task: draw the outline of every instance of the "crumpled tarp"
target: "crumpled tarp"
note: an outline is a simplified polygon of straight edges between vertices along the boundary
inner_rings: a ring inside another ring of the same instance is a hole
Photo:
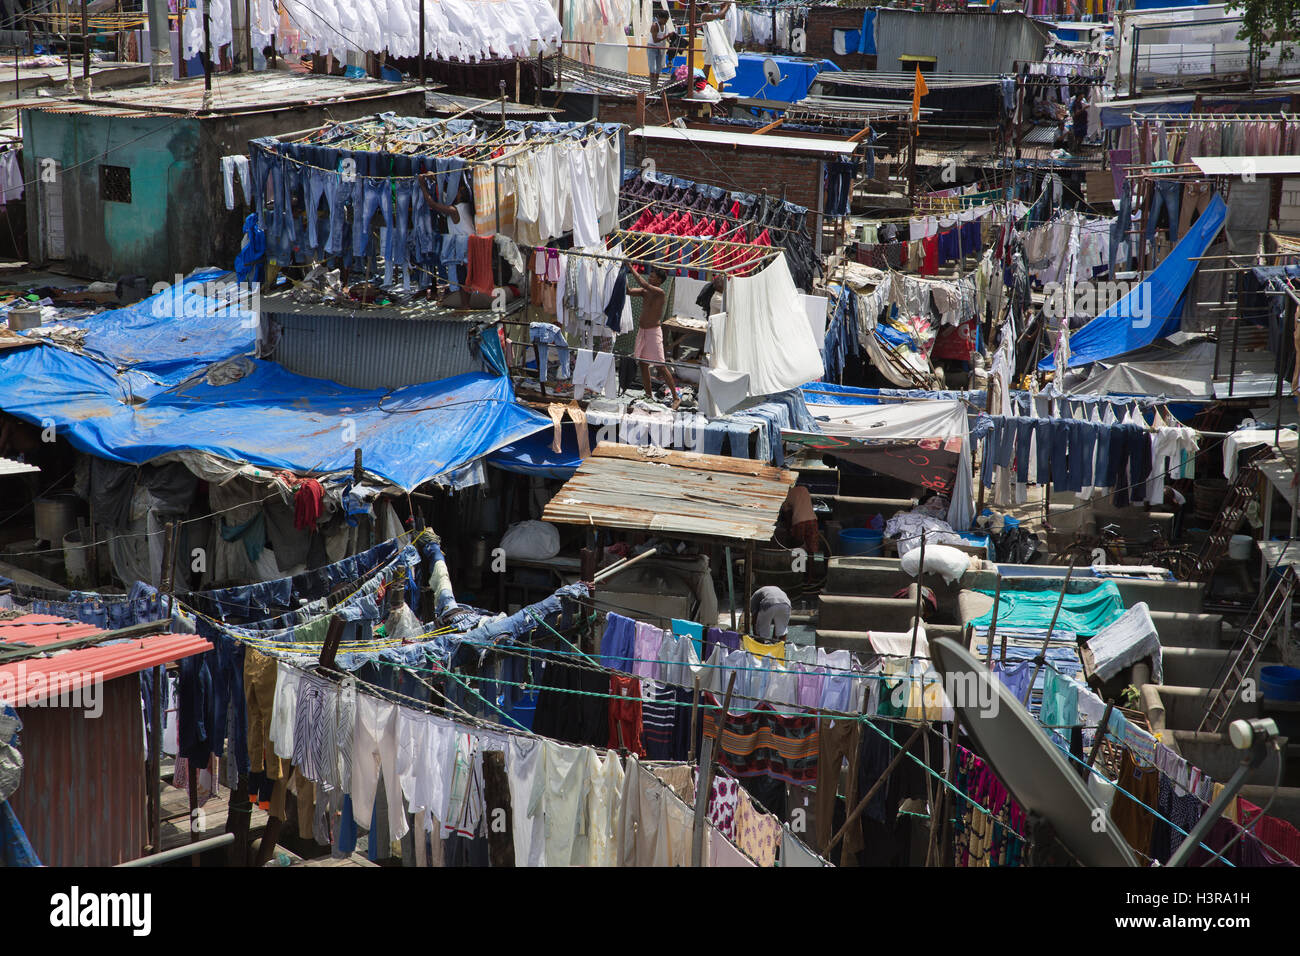
[[[0,356],[0,408],[31,423],[53,420],[59,433],[80,450],[108,460],[139,464],[173,453],[203,453],[264,468],[339,477],[352,473],[356,448],[362,448],[364,470],[408,491],[551,425],[550,419],[516,403],[509,378],[477,372],[387,391],[357,389],[289,372],[273,362],[253,361],[254,371],[236,383],[213,387],[199,378],[180,388],[158,391],[135,403],[112,369],[98,361],[45,345]]]
[[[1158,685],[1163,683],[1162,646],[1147,605],[1140,601],[1110,624],[1103,628],[1086,643],[1093,659],[1093,673],[1102,681],[1108,680],[1124,668],[1147,658],[1152,660],[1152,682]]]

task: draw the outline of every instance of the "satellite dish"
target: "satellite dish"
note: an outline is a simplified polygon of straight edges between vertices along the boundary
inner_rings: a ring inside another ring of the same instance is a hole
[[[1000,681],[963,646],[949,638],[937,638],[930,643],[933,666],[944,676],[949,695],[964,724],[996,772],[1026,812],[1036,814],[1052,828],[1057,839],[1084,866],[1137,867],[1138,863],[1116,827],[1110,825],[1105,807],[1084,787],[1079,777],[1030,714]],[[1109,824],[1099,833],[1093,826],[1099,814]]]
[[[772,57],[766,57],[763,63],[763,72],[765,77],[766,85],[776,87],[782,82],[784,78],[781,74],[777,63]]]

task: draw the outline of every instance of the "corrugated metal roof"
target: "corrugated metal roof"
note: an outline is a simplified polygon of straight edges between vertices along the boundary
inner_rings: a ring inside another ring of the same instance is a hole
[[[211,650],[211,643],[192,634],[159,634],[100,645],[56,651],[50,656],[34,655],[12,663],[0,664],[0,695],[16,708],[40,704],[46,699],[74,692],[93,682],[108,682],[149,668]],[[109,635],[90,625],[46,615],[26,615],[0,624],[0,651],[42,647],[63,641]]]
[[[490,99],[438,92],[428,92],[426,96],[426,107],[430,113],[440,116],[450,116],[466,111],[470,111],[477,114],[500,117],[502,105],[500,99]],[[507,116],[514,118],[543,118],[552,114],[552,109],[507,101],[505,107]]]
[[[763,542],[771,539],[781,507],[796,478],[792,472],[744,459],[679,452],[648,456],[630,446],[602,441],[545,507],[542,519],[556,523],[655,532],[671,537],[702,538]]]
[[[253,112],[337,101],[411,93],[417,89],[414,84],[401,84],[369,79],[355,79],[278,71],[219,75],[213,83],[210,109],[203,109],[205,91],[202,77],[161,84],[121,88],[99,93],[91,99],[57,100],[41,110],[48,112],[75,112],[117,116],[139,116],[160,113],[196,114],[201,112],[222,113]]]
[[[40,471],[39,467],[25,462],[22,462],[12,459],[0,457],[0,476],[10,476],[37,473]]]
[[[798,138],[791,136],[753,133],[712,128],[707,129],[651,126],[646,126],[630,131],[629,136],[676,142],[683,146],[701,144],[731,146],[776,151],[787,151],[807,154],[845,156],[850,155],[858,148],[856,143],[824,139]]]
[[[367,314],[349,315],[266,312],[279,328],[272,358],[291,372],[358,388],[390,388],[435,381],[483,369],[469,341],[479,324],[462,318],[420,319],[386,317]]]

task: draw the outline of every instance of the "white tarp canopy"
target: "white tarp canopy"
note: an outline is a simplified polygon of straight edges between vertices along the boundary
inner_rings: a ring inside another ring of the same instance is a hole
[[[858,443],[898,449],[891,456],[897,460],[897,468],[890,472],[906,478],[909,473],[925,478],[927,469],[948,469],[955,458],[955,475],[952,480],[948,521],[956,531],[969,529],[973,518],[972,470],[967,409],[963,402],[955,401],[921,401],[892,404],[806,403],[809,411],[817,421],[825,437],[850,439]],[[854,452],[823,449],[853,460]],[[878,458],[866,466],[885,472]]]

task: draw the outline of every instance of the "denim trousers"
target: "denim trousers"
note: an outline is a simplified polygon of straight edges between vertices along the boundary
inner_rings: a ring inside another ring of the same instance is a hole
[[[538,345],[538,370],[540,381],[546,383],[549,360],[549,346],[553,344],[557,347],[560,366],[559,372],[560,378],[568,378],[570,374],[569,347],[560,328],[544,323],[533,323],[530,327],[530,341]]]
[[[1111,434],[1113,427],[1102,423],[1097,423],[1093,426],[1097,429],[1094,459],[1094,487],[1101,488],[1111,488],[1109,470]]]
[[[1016,420],[1016,482],[1020,484],[1026,484],[1028,480],[1029,456],[1032,437],[1034,433],[1034,419],[1020,418]]]
[[[328,238],[333,229],[334,211],[336,204],[335,195],[340,187],[340,177],[338,173],[323,169],[308,169],[306,177],[305,193],[306,205],[306,235],[307,245],[315,252],[324,252]],[[319,222],[319,211],[322,198],[327,206],[327,224],[322,237]]]
[[[1034,422],[1037,456],[1037,479],[1039,484],[1047,484],[1051,476],[1052,447],[1053,439],[1052,419],[1038,419]]]
[[[1171,242],[1177,242],[1182,190],[1182,183],[1175,181],[1160,181],[1155,181],[1150,212],[1146,222],[1145,236],[1148,241],[1154,238],[1159,213],[1163,207],[1168,217],[1168,235]]]
[[[1108,260],[1109,270],[1108,276],[1113,279],[1116,269],[1116,258],[1119,247],[1129,239],[1128,232],[1131,228],[1131,201],[1129,193],[1126,188],[1122,194],[1116,220],[1110,227],[1110,244]],[[1127,266],[1128,259],[1131,254],[1131,242],[1128,254],[1125,258],[1123,265]]]
[[[386,224],[391,224],[393,220],[392,199],[390,187],[387,179],[370,177],[358,177],[356,187],[360,192],[354,195],[353,208],[353,256],[359,260],[366,255],[369,245],[371,222],[376,212],[380,212]]]
[[[1052,483],[1055,488],[1062,491],[1069,490],[1070,422],[1058,419],[1049,421],[1051,438],[1051,469]],[[1043,478],[1040,472],[1040,483]]]

